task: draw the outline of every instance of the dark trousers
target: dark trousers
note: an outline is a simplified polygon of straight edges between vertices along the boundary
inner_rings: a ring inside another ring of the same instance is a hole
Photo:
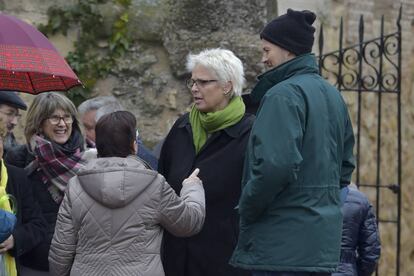
[[[287,272],[267,271],[252,271],[252,276],[329,276],[332,274],[330,273],[310,272]]]

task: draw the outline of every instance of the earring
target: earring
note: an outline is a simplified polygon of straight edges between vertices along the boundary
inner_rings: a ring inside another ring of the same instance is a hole
[[[230,89],[229,91],[225,91],[223,94],[226,96],[231,92]]]

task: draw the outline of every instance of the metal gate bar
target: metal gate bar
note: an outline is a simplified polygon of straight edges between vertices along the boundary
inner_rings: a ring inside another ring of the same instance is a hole
[[[323,25],[321,25],[319,35],[319,68],[322,75],[342,92],[352,92],[357,93],[357,102],[356,111],[357,115],[356,154],[357,165],[355,175],[357,186],[375,190],[376,199],[375,203],[377,219],[377,223],[392,224],[396,226],[396,252],[395,267],[396,275],[400,276],[401,222],[401,168],[402,164],[401,153],[401,64],[402,60],[401,53],[401,21],[402,7],[401,5],[396,25],[398,31],[387,34],[384,31],[384,16],[381,17],[380,37],[364,41],[364,21],[363,16],[360,17],[359,28],[358,44],[347,47],[343,45],[344,36],[343,25],[343,19],[340,20],[339,37],[339,50],[323,53],[324,43],[324,34]],[[361,161],[361,131],[362,103],[363,99],[362,95],[368,93],[375,93],[377,97],[377,115],[375,184],[369,183],[361,183],[360,169]],[[381,167],[382,121],[383,95],[396,95],[397,115],[397,172],[396,183],[383,184],[381,178]],[[389,206],[397,208],[397,219],[381,218],[381,190],[388,190],[394,193],[397,199],[397,206]],[[376,276],[380,273],[377,268]]]

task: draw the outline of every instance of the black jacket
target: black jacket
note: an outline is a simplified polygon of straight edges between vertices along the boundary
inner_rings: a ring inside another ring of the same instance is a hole
[[[197,156],[193,145],[192,132],[188,113],[177,120],[165,140],[160,157],[158,171],[165,176],[167,181],[178,194],[182,186],[182,181],[196,168],[200,169],[199,177],[203,182],[206,198],[206,217],[202,232],[190,238],[177,238],[166,232],[164,236],[164,267],[166,276],[193,276],[248,275],[250,273],[231,267],[228,262],[237,242],[239,217],[236,210],[241,190],[241,180],[245,151],[251,127],[254,119],[254,115],[245,115],[240,122],[228,128],[212,134]]]
[[[45,237],[35,248],[20,256],[20,261],[23,265],[36,270],[48,271],[48,255],[52,237],[53,237],[55,225],[59,208],[59,204],[54,201],[47,189],[47,185],[42,182],[41,177],[38,171],[35,171],[30,173],[26,172],[29,183],[33,190],[33,195],[39,204],[42,215],[46,219]],[[17,167],[24,168],[32,161],[34,160],[34,156],[28,152],[26,145],[20,145],[9,150],[5,159],[6,163]]]
[[[31,251],[35,247],[43,241],[45,235],[46,223],[43,217],[39,206],[33,195],[32,189],[23,169],[6,164],[8,176],[8,182],[6,188],[6,192],[15,198],[17,207],[17,221],[15,229],[12,233],[14,240],[14,247],[11,252],[15,259],[19,270],[20,258]]]
[[[334,276],[366,276],[371,275],[374,271],[380,256],[381,247],[379,234],[375,216],[372,207],[367,198],[363,193],[355,189],[350,188],[342,209],[343,215],[343,228],[341,246],[341,259],[336,273],[332,274]]]

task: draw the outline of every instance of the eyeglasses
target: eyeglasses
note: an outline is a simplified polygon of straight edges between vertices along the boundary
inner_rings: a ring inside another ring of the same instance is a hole
[[[208,80],[198,79],[194,80],[190,78],[191,79],[186,80],[186,86],[190,89],[192,88],[194,84],[196,84],[198,88],[206,86],[207,84],[212,82],[216,82],[218,80]]]
[[[1,113],[5,115],[11,119],[14,119],[15,117],[19,120],[20,119],[22,115],[18,113],[12,112],[5,112],[0,110],[0,114]]]
[[[50,122],[50,124],[54,125],[58,125],[59,124],[61,120],[63,120],[65,124],[72,124],[73,122],[73,117],[71,115],[67,115],[61,116],[54,115],[46,119]]]

